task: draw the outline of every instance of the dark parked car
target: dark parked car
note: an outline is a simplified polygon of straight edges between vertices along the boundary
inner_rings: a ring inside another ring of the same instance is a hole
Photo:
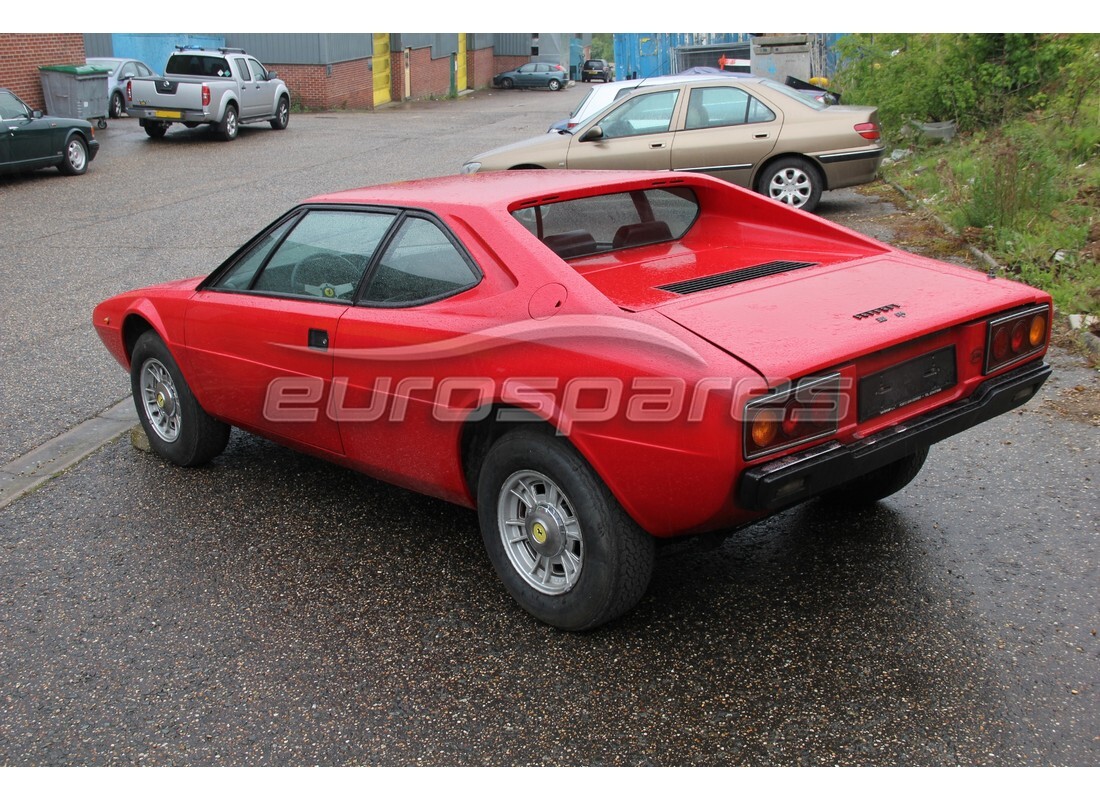
[[[604,82],[610,82],[612,79],[612,70],[610,65],[606,60],[600,59],[589,59],[583,63],[581,74],[582,82],[588,82],[594,80],[600,80]]]
[[[540,62],[530,62],[514,70],[506,71],[493,77],[493,86],[505,89],[541,87],[556,91],[565,86],[568,80],[568,72],[562,65]]]
[[[94,138],[94,127],[87,120],[45,116],[41,111],[33,110],[8,89],[0,88],[0,120],[6,132],[0,139],[0,173],[19,172],[54,166],[67,175],[82,175],[98,151],[99,143]]]

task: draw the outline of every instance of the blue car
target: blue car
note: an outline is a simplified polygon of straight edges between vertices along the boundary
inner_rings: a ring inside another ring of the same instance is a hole
[[[562,65],[542,62],[530,62],[514,70],[507,71],[494,76],[492,83],[494,87],[506,89],[519,88],[546,88],[552,91],[559,91],[568,82],[568,71]]]

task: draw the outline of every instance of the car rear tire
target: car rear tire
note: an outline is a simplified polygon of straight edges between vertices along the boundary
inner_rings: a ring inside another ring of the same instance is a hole
[[[86,172],[88,164],[88,149],[86,141],[78,134],[72,133],[66,141],[63,158],[59,165],[59,170],[65,175],[80,175]]]
[[[562,82],[556,79],[551,79],[548,83],[548,89],[551,91],[559,91],[562,87]]]
[[[288,98],[282,97],[279,101],[274,118],[270,120],[271,127],[276,130],[283,130],[287,128],[289,121],[290,108]]]
[[[168,130],[168,124],[144,120],[141,120],[140,124],[149,138],[156,139],[162,139],[166,134]]]
[[[856,508],[868,506],[899,491],[911,482],[920,471],[926,461],[929,451],[926,446],[916,452],[842,485],[824,494],[822,500],[833,506],[848,508]]]
[[[501,80],[501,87],[504,89],[512,89],[514,86],[514,81],[509,78],[505,78]]]
[[[139,419],[153,451],[172,463],[187,467],[198,466],[211,460],[225,449],[230,433],[230,426],[209,416],[195,398],[163,340],[154,331],[147,331],[138,339],[131,357],[131,388]]]
[[[222,119],[217,128],[220,138],[225,141],[231,141],[235,139],[239,131],[239,121],[237,109],[234,105],[230,104],[226,108]]]
[[[760,175],[757,191],[770,197],[775,200],[805,211],[812,211],[818,203],[823,189],[823,179],[815,166],[800,158],[783,158],[769,165]]]
[[[125,111],[125,104],[121,93],[117,92],[112,94],[109,107],[109,116],[116,119],[120,118]]]
[[[508,591],[521,607],[545,623],[571,632],[593,628],[617,618],[636,605],[648,588],[655,557],[655,540],[630,518],[585,460],[567,441],[551,434],[517,430],[505,435],[490,448],[478,480],[478,512],[483,539],[489,558]]]

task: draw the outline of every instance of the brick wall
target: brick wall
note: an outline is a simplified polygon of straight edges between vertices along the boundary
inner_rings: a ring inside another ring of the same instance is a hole
[[[86,63],[83,34],[44,34],[0,33],[0,86],[11,90],[34,109],[46,110],[39,74],[38,66],[65,64],[70,65],[81,65]]]
[[[452,63],[450,55],[440,58],[432,59],[431,54],[431,47],[412,49],[410,66],[411,100],[424,99],[434,96],[439,97],[445,97],[449,95],[451,88],[451,75]]]
[[[328,67],[320,65],[280,64],[266,64],[269,68],[275,70],[290,90],[293,103],[312,110],[345,109],[373,109],[373,74],[369,68],[369,60],[365,58],[331,65],[331,75]]]

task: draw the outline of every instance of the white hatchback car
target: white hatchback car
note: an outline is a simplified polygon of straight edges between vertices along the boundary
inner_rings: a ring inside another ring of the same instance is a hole
[[[647,87],[667,83],[682,82],[686,79],[684,75],[672,75],[638,79],[632,79],[599,84],[593,86],[573,110],[568,118],[555,123],[548,128],[547,132],[570,130],[592,115],[606,108],[623,96],[642,86]],[[710,75],[693,75],[690,79],[729,78],[731,73]]]

